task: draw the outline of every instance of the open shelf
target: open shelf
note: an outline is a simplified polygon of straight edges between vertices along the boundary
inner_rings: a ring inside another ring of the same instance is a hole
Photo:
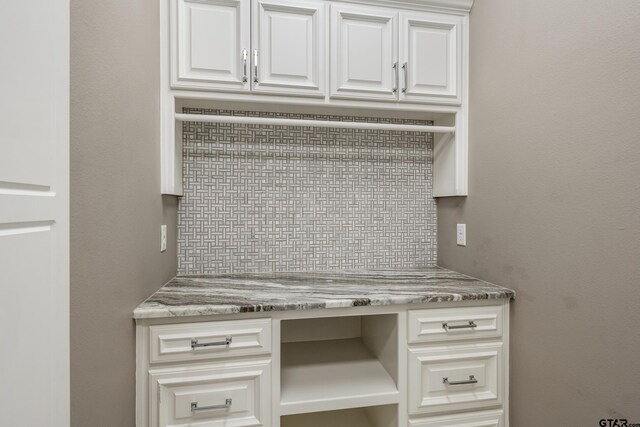
[[[329,426],[334,427],[393,427],[397,426],[397,407],[394,405],[388,405],[379,407],[361,408],[333,411],[304,414],[285,416],[281,418],[281,427],[325,427]]]
[[[327,410],[371,406],[398,402],[399,393],[394,381],[379,361],[364,345],[360,338],[284,344],[282,349],[281,398],[281,414],[286,415],[308,412],[311,407],[315,410]]]
[[[287,335],[287,328],[283,328],[283,338],[289,334],[294,342],[283,342],[281,349],[281,392],[280,411],[282,415],[286,415],[393,404],[399,402],[399,393],[396,380],[397,361],[389,354],[396,354],[396,316],[366,316],[345,318],[342,326],[334,324],[336,320],[312,319]],[[327,328],[314,327],[304,328],[308,331],[323,330],[313,341],[313,334],[309,333],[310,341],[298,341],[293,337],[299,337],[302,326],[311,326],[309,322],[321,325],[325,320]],[[333,331],[333,337],[326,331]]]

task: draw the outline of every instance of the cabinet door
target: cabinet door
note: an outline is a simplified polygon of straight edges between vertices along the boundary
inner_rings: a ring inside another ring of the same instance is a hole
[[[269,427],[271,423],[271,409],[272,403],[270,399],[271,379],[271,363],[267,360],[253,362],[249,361],[217,365],[187,365],[149,371],[150,415],[149,427],[185,427],[189,426],[212,427]]]
[[[409,394],[408,398],[409,414],[416,415],[445,411],[466,410],[501,405],[503,401],[502,395],[504,374],[503,357],[503,344],[499,342],[481,342],[473,344],[417,348],[409,348]]]
[[[390,10],[380,8],[344,5],[332,5],[331,22],[331,96],[336,97],[363,98],[385,100],[397,100],[397,14]]]
[[[172,0],[173,9],[172,20],[172,86],[178,88],[248,90],[250,86],[248,81],[250,38],[250,0]]]
[[[254,5],[253,34],[253,89],[258,92],[272,92],[324,96],[325,57],[325,29],[324,4],[313,2],[285,0],[257,0]]]
[[[402,13],[400,18],[401,22],[400,36],[401,99],[412,101],[451,103],[460,103],[462,55],[462,34],[463,18],[459,16],[430,13]]]

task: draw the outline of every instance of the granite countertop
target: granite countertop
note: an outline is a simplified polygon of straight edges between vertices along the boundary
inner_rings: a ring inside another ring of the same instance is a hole
[[[382,305],[513,298],[516,294],[512,290],[439,267],[425,267],[408,269],[368,270],[348,270],[317,272],[266,273],[237,273],[200,276],[178,276],[171,280],[134,310],[135,319],[278,311]]]

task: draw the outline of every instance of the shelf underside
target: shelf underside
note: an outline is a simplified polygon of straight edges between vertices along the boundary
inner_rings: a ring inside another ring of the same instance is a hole
[[[360,338],[350,339],[289,343],[282,345],[281,392],[281,415],[299,414],[304,413],[381,405],[397,403],[399,399],[399,393],[396,384],[379,361],[364,345]]]

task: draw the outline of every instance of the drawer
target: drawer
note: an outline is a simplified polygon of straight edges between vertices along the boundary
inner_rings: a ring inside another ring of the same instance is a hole
[[[473,409],[501,405],[504,373],[502,344],[494,342],[465,345],[416,348],[409,349],[409,413],[414,414],[431,413],[441,411]]]
[[[271,319],[254,319],[250,320],[206,322],[150,326],[150,363],[199,360],[219,358],[266,354],[271,353]]]
[[[271,409],[270,394],[270,362],[265,361],[261,363],[247,364],[237,368],[211,367],[193,368],[170,371],[164,370],[150,371],[151,387],[151,427],[182,427],[196,425],[202,427],[233,427],[270,426]]]
[[[408,424],[411,427],[504,427],[504,410],[493,410],[491,411],[474,412],[468,413],[447,415],[434,417],[425,418],[410,420]]]
[[[466,307],[413,310],[408,311],[408,340],[410,344],[414,343],[487,338],[498,338],[502,336],[503,310],[502,306],[480,306],[476,307]]]

